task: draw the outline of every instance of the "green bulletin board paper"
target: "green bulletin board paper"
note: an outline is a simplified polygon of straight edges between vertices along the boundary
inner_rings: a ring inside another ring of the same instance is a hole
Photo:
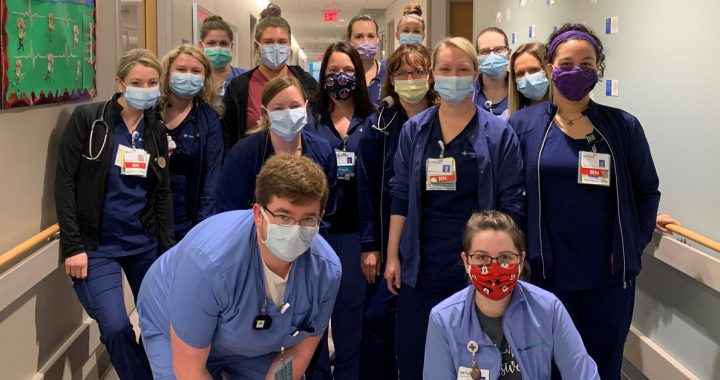
[[[3,108],[44,103],[58,102],[70,99],[92,96],[96,94],[95,81],[95,5],[86,1],[10,0],[1,0],[4,14],[2,30],[3,34],[2,49],[4,66],[3,79]]]

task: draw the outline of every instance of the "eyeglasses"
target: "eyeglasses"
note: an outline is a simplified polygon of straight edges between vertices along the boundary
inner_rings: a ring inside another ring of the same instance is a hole
[[[513,264],[518,263],[519,259],[519,254],[503,253],[497,257],[493,257],[488,255],[482,254],[473,254],[467,255],[468,261],[471,265],[484,266],[489,266],[495,261],[502,265],[505,264]]]
[[[494,53],[498,55],[506,54],[508,50],[508,46],[497,46],[499,47],[491,48],[493,49],[487,48],[477,50],[477,53],[481,56],[486,56],[492,53]]]
[[[277,214],[273,212],[263,205],[262,208],[272,215],[278,225],[285,226],[290,226],[299,225],[302,227],[311,228],[315,228],[319,226],[321,218],[306,218],[299,220],[293,218],[286,215],[281,214]]]
[[[429,73],[425,70],[419,69],[410,72],[402,70],[397,71],[392,74],[393,79],[398,79],[400,80],[405,79],[410,75],[411,75],[413,79],[423,79],[427,77]]]

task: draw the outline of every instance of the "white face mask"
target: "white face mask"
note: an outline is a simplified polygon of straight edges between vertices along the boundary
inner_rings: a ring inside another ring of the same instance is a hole
[[[288,262],[292,262],[308,250],[312,242],[319,231],[319,227],[303,227],[298,225],[284,226],[270,223],[265,210],[261,207],[261,212],[264,218],[267,222],[266,240],[262,241],[271,253],[281,260]]]
[[[273,111],[268,111],[270,122],[270,129],[279,137],[283,140],[289,142],[293,141],[306,125],[307,123],[307,112],[305,107],[297,107],[299,108]]]

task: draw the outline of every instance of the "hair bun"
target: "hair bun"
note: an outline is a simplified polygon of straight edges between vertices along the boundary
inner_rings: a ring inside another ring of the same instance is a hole
[[[260,14],[260,18],[262,19],[268,17],[281,17],[281,8],[277,5],[273,3],[270,3]]]
[[[412,15],[422,16],[422,9],[420,4],[416,3],[413,2],[405,6],[404,10],[403,11],[403,16]]]
[[[215,15],[211,15],[203,20],[203,23],[207,23],[215,21],[223,21],[223,19],[221,16]]]

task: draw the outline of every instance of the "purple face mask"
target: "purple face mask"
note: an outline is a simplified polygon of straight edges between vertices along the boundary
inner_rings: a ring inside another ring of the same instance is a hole
[[[377,43],[368,42],[364,42],[356,45],[353,45],[362,59],[367,60],[373,59],[377,53],[378,48]]]
[[[577,101],[581,100],[590,93],[598,81],[597,69],[576,67],[569,68],[555,67],[552,72],[552,79],[556,87],[565,98],[572,101]]]

